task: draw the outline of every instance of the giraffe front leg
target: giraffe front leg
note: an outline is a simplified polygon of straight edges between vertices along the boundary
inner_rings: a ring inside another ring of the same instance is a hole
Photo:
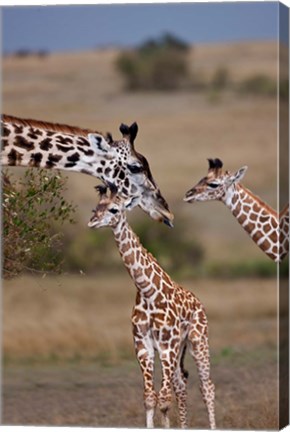
[[[157,403],[157,395],[154,389],[154,349],[151,345],[148,339],[141,340],[136,334],[137,332],[135,327],[134,336],[134,342],[136,355],[140,366],[143,377],[144,391],[144,403],[146,414],[146,428],[154,428],[154,419],[155,411]]]
[[[162,369],[162,379],[161,388],[158,395],[158,400],[159,406],[162,416],[162,425],[165,429],[170,427],[169,413],[170,405],[171,407],[172,395],[171,386],[173,382],[173,375],[177,365],[177,359],[170,359],[170,351],[166,350],[166,351],[162,352],[160,356],[161,365]]]

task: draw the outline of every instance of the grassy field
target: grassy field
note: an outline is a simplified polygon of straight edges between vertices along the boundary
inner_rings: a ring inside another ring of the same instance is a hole
[[[142,379],[133,351],[130,317],[135,295],[135,289],[124,269],[124,273],[115,278],[94,277],[96,278],[64,276],[44,279],[24,277],[6,282],[3,291],[3,349],[5,356],[3,371],[3,421],[10,424],[115,426],[140,427],[144,424]],[[199,280],[186,280],[182,285],[192,290],[202,301],[206,307],[210,325],[210,342],[212,361],[212,374],[217,390],[216,403],[218,428],[272,429],[277,426],[276,335],[276,280],[244,280],[231,281]],[[197,374],[192,360],[187,357],[186,366],[190,372],[189,387],[189,416],[191,428],[207,428],[207,418],[199,390]],[[156,381],[157,389],[160,383],[160,372],[157,368]],[[176,425],[176,408],[172,412],[172,423]]]
[[[182,201],[184,194],[207,172],[207,157],[220,157],[224,162],[225,168],[233,171],[244,165],[249,167],[243,183],[276,209],[277,141],[277,106],[275,98],[237,94],[229,90],[213,96],[210,91],[125,93],[122,81],[113,67],[118,51],[104,50],[92,52],[50,55],[44,58],[32,57],[3,59],[3,111],[7,114],[93,128],[104,132],[111,131],[116,138],[120,136],[118,129],[121,122],[130,123],[137,120],[140,130],[136,143],[136,148],[148,158],[154,177],[175,214],[175,226],[186,230],[186,237],[203,245],[205,263],[227,268],[230,263],[263,261],[267,266],[267,259],[240,227],[225,207],[219,203],[187,204]],[[23,277],[3,282],[3,423],[8,424],[107,426],[140,427],[144,425],[141,375],[134,357],[130,320],[135,294],[133,285],[125,270],[116,275],[107,275],[95,268],[95,277],[77,274],[77,272],[56,277]],[[183,285],[194,292],[205,305],[209,319],[213,377],[217,390],[217,428],[240,429],[277,429],[277,357],[277,300],[276,279],[208,279],[205,274],[203,279],[182,280]],[[194,72],[209,80],[218,68],[226,67],[234,83],[260,73],[275,79],[277,63],[277,47],[275,43],[246,42],[233,44],[195,46],[190,54],[191,67]],[[87,234],[87,223],[97,199],[94,189],[96,178],[69,173],[67,197],[78,205],[76,225],[64,227],[70,239]],[[208,425],[195,368],[188,358],[186,367],[190,370],[189,391],[190,427],[205,429]],[[132,225],[148,217],[137,208],[129,215]],[[172,409],[172,424],[176,425],[176,411]],[[15,176],[22,175],[23,169],[14,169]],[[164,236],[172,235],[173,230],[164,229]]]

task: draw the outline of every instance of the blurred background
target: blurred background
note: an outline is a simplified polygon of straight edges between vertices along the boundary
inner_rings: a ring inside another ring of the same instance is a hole
[[[90,128],[105,132],[110,131],[115,139],[120,138],[119,124],[136,122],[140,125],[135,148],[147,157],[154,177],[175,216],[174,229],[155,223],[137,208],[129,214],[130,223],[145,245],[174,279],[195,293],[204,304],[209,318],[213,376],[217,389],[217,423],[219,428],[276,429],[278,420],[276,371],[277,365],[277,296],[276,267],[251,240],[224,205],[219,202],[187,204],[181,198],[208,170],[207,158],[221,158],[226,169],[233,171],[249,165],[243,184],[273,207],[277,209],[277,91],[278,65],[280,60],[280,96],[282,105],[287,104],[288,84],[288,34],[282,26],[280,47],[277,43],[278,21],[287,13],[282,4],[246,3],[25,7],[2,8],[3,36],[3,112],[12,115]],[[130,317],[136,290],[122,264],[110,230],[89,231],[86,225],[98,199],[93,187],[99,182],[91,176],[61,173],[61,183],[57,188],[71,212],[65,223],[59,224],[52,213],[47,228],[47,237],[58,239],[31,256],[26,255],[16,271],[17,277],[9,277],[3,281],[3,422],[11,424],[113,426],[137,427],[143,424],[142,379],[134,354],[131,332]],[[189,389],[190,427],[207,428],[207,418],[198,388],[196,371],[188,358],[190,374]],[[24,168],[7,170],[14,187],[25,201]],[[29,181],[33,183],[46,174],[33,173]],[[176,412],[172,411],[172,423],[176,425]],[[50,268],[61,270],[56,276]],[[113,404],[114,414],[106,409]],[[287,274],[287,263],[282,270]]]

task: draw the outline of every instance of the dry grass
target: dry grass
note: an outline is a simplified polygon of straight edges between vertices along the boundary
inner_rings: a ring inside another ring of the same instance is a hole
[[[4,424],[19,425],[58,425],[112,427],[144,427],[145,420],[142,396],[142,379],[137,363],[123,362],[122,365],[104,368],[94,364],[79,365],[60,367],[23,367],[5,368],[4,373],[3,403],[2,408]],[[216,415],[218,429],[260,429],[264,430],[277,429],[277,400],[274,364],[264,358],[263,367],[252,362],[247,367],[234,365],[230,363],[213,366],[213,376],[216,387]],[[198,387],[198,377],[191,366],[188,389],[188,409],[189,427],[199,429],[208,429],[208,423],[206,411]],[[172,427],[178,427],[176,406],[174,404],[170,415]],[[156,425],[160,426],[160,417],[158,412]]]
[[[125,272],[117,278],[99,277],[92,278],[64,276],[56,278],[39,279],[26,277],[5,282],[3,293],[3,344],[4,356],[11,360],[4,363],[3,378],[3,424],[103,426],[122,427],[140,427],[145,424],[142,397],[142,378],[134,356],[130,322],[130,315],[135,295],[131,280]],[[276,280],[238,280],[234,281],[188,280],[182,284],[196,293],[206,306],[210,327],[210,344],[212,356],[212,376],[216,386],[217,427],[227,429],[277,429],[277,357]],[[207,416],[198,387],[198,376],[189,355],[186,359],[186,368],[190,371],[189,388],[189,419],[191,427],[208,428]],[[176,408],[174,406],[171,415],[172,425],[178,427]],[[156,389],[160,384],[160,368],[157,366]]]
[[[134,357],[131,331],[130,316],[135,297],[135,287],[125,271],[117,277],[107,277],[65,276],[44,279],[24,277],[4,282],[3,294],[3,347],[4,355],[10,359],[23,359],[39,357],[50,358],[95,358],[112,361]],[[209,319],[212,351],[217,354],[228,348],[235,352],[252,350],[258,346],[266,348],[276,346],[276,280],[241,280],[231,281],[197,280],[195,281],[185,281],[183,285],[193,291],[205,305]]]

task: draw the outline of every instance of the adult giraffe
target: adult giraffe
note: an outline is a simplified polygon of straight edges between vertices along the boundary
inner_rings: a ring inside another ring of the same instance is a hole
[[[208,159],[209,163],[209,167],[207,175],[201,179],[198,183],[187,192],[183,200],[189,202],[217,200],[222,202],[229,208],[233,215],[262,251],[273,260],[277,262],[281,261],[288,253],[289,249],[289,205],[279,214],[273,209],[240,183],[247,169],[246,165],[234,173],[227,171],[223,171],[223,162],[219,159]]]
[[[112,183],[116,185],[120,194],[125,197],[135,197],[134,205],[138,205],[154,219],[162,221],[169,225],[172,225],[173,216],[152,175],[146,158],[135,150],[134,143],[139,127],[134,122],[130,127],[121,123],[120,130],[123,138],[115,142],[110,134],[104,135],[94,131],[71,126],[3,115],[1,123],[2,135],[1,165],[58,169],[79,172],[94,176],[106,183]]]

